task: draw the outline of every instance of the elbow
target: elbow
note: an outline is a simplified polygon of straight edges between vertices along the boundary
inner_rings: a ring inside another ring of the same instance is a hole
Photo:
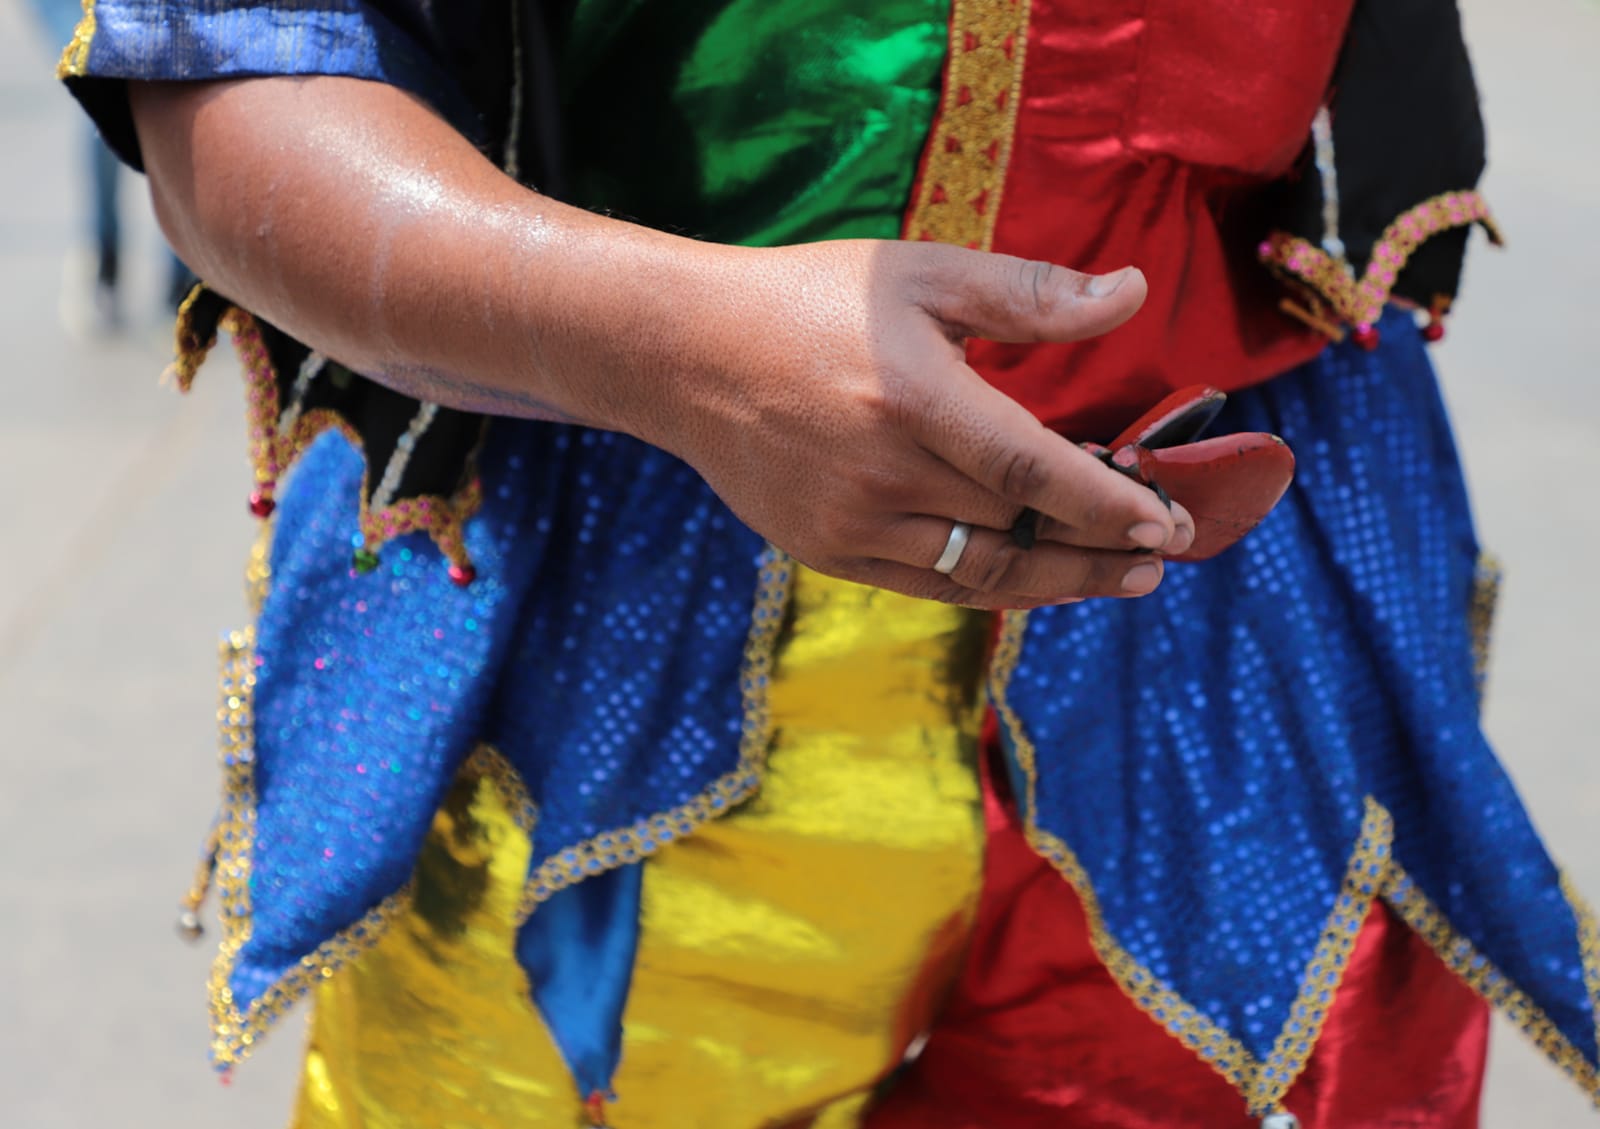
[[[236,210],[223,207],[221,203],[236,192],[230,157],[197,139],[200,132],[210,127],[201,120],[207,105],[224,83],[134,83],[129,88],[132,115],[144,161],[154,214],[159,227],[174,252],[202,278],[221,281],[227,274],[228,247],[238,239]]]

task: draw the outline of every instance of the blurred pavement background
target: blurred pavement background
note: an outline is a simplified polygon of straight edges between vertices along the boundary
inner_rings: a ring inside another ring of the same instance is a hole
[[[240,386],[224,348],[186,399],[156,387],[171,341],[158,316],[161,265],[141,182],[128,183],[129,330],[118,338],[85,342],[63,332],[59,312],[65,254],[83,242],[82,122],[52,77],[54,54],[18,0],[0,0],[0,351],[7,364],[0,428],[0,770],[0,1124],[9,1129],[281,1129],[291,1097],[302,1024],[290,1019],[224,1090],[206,1068],[205,978],[211,942],[192,949],[176,940],[171,924],[214,805],[214,639],[243,621],[242,566],[251,535]],[[1555,852],[1591,900],[1600,901],[1600,743],[1595,738],[1600,658],[1600,504],[1600,66],[1600,6],[1587,0],[1465,0],[1490,129],[1492,164],[1486,188],[1510,241],[1505,254],[1479,248],[1439,358],[1475,495],[1483,542],[1503,559],[1507,575],[1492,660],[1487,726]],[[1485,1123],[1488,1129],[1551,1129],[1596,1122],[1588,1104],[1517,1034],[1501,1026],[1494,1047]]]

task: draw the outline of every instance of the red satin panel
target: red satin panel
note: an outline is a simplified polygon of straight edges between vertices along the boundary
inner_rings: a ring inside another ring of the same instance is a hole
[[[1092,951],[1080,902],[1069,886],[1026,845],[1014,813],[990,791],[985,800],[989,834],[984,891],[964,977],[923,1051],[866,1121],[867,1129],[1255,1129],[1232,1086],[1130,1003]],[[1369,914],[1314,1056],[1285,1101],[1307,1129],[1476,1129],[1487,1045],[1488,1011],[1484,1003],[1441,964],[1424,943],[1380,905]]]
[[[1016,132],[994,238],[994,250],[1100,272],[1135,263],[1150,280],[1147,306],[1125,327],[1096,341],[1064,346],[1008,346],[974,341],[968,357],[988,379],[1075,438],[1105,440],[1144,407],[1185,384],[1207,383],[1229,391],[1261,381],[1309,358],[1326,342],[1277,310],[1282,291],[1253,258],[1260,229],[1236,222],[1257,187],[1285,173],[1308,139],[1310,122],[1330,80],[1353,0],[1033,0]]]

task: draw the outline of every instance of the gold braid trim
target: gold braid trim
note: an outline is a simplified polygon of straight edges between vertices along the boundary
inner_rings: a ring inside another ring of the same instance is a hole
[[[180,901],[181,906],[196,918],[193,930],[184,929],[193,940],[200,936],[198,917],[215,879],[221,842],[221,823],[224,813],[220,812],[209,832],[190,887]],[[261,522],[260,531],[250,551],[245,577],[245,596],[252,621],[259,617],[270,587],[271,567],[271,548],[274,523],[271,519]],[[228,731],[238,725],[242,709],[232,704],[232,699],[241,697],[233,688],[235,680],[224,671],[224,688],[233,692],[225,693],[218,720]],[[226,665],[231,659],[234,651],[249,645],[249,633],[232,633],[226,640],[221,661]]]
[[[1381,897],[1430,945],[1445,964],[1520,1027],[1600,1105],[1600,1084],[1595,1070],[1525,994],[1489,964],[1416,887],[1392,855],[1393,818],[1373,797],[1366,797],[1364,819],[1340,890],[1285,1024],[1265,1061],[1256,1058],[1244,1045],[1181,996],[1123,948],[1107,928],[1091,878],[1069,846],[1037,826],[1034,817],[1037,789],[1036,752],[1006,694],[1020,658],[1028,612],[1007,612],[991,666],[990,691],[996,710],[1013,738],[1018,765],[1027,781],[1024,802],[1025,833],[1032,848],[1056,868],[1080,897],[1094,950],[1119,986],[1134,1003],[1235,1087],[1253,1117],[1283,1110],[1282,1101],[1309,1061],[1345,972],[1362,925],[1375,900]],[[1600,1039],[1600,929],[1591,910],[1563,878],[1563,888],[1576,917],[1588,991],[1596,1013],[1597,1043]]]
[[[786,554],[769,547],[763,560],[741,671],[742,719],[739,761],[735,768],[712,783],[703,793],[681,806],[594,836],[549,858],[529,874],[515,919],[520,927],[540,904],[562,889],[621,866],[639,862],[726,813],[759,789],[771,736],[769,686],[781,631],[786,621],[793,584],[794,564]]]
[[[233,307],[225,314],[220,325],[230,333],[245,372],[250,455],[257,487],[269,494],[287,470],[323,432],[337,429],[362,456],[366,464],[361,488],[359,525],[365,546],[369,551],[410,532],[425,532],[451,564],[462,570],[472,569],[464,538],[464,525],[482,505],[481,481],[475,474],[451,497],[428,495],[404,498],[375,510],[369,504],[371,466],[358,433],[342,415],[326,407],[302,412],[285,434],[278,427],[282,411],[277,374],[259,326],[251,314]],[[172,367],[180,386],[186,388],[211,344],[201,346],[180,310],[178,359]]]
[[[1384,897],[1397,914],[1427,943],[1445,965],[1528,1036],[1532,1042],[1594,1101],[1600,1106],[1600,1075],[1540,1008],[1520,988],[1484,957],[1468,939],[1461,935],[1397,862],[1391,864]],[[1588,992],[1595,1014],[1600,1017],[1600,945],[1592,909],[1571,888],[1564,874],[1561,884],[1576,921]],[[1597,1039],[1600,1039],[1600,1021],[1597,1017]]]
[[[912,206],[904,227],[905,238],[948,243],[985,250],[991,246],[1015,129],[1023,73],[1030,4],[1027,0],[954,0],[950,21],[950,39],[941,104],[929,136]]]
[[[488,745],[479,745],[465,763],[460,775],[469,780],[487,779],[497,790],[502,802],[518,830],[531,840],[537,820],[537,807],[533,802],[520,773],[497,749]]]
[[[306,956],[241,1012],[229,985],[239,953],[252,935],[250,880],[257,801],[253,771],[254,630],[234,632],[222,643],[219,717],[224,799],[216,830],[216,879],[224,935],[209,978],[213,1062],[224,1072],[243,1061],[274,1023],[306,993],[371,948],[410,907],[414,889],[411,881]],[[787,616],[793,569],[790,559],[773,549],[763,561],[741,675],[743,718],[739,766],[684,806],[588,841],[547,861],[529,878],[518,914],[518,924],[555,891],[607,869],[640,860],[725,812],[758,788],[771,733],[768,693],[775,649]],[[520,829],[532,838],[538,812],[518,771],[494,748],[479,744],[466,760],[461,773],[493,781]],[[250,584],[263,593],[271,572],[264,554],[252,558]]]
[[[194,324],[193,308],[205,291],[204,285],[196,284],[179,305],[174,326],[174,359],[163,374],[163,381],[171,380],[181,392],[187,393],[191,389],[194,379],[216,342],[215,334],[202,338]]]
[[[238,954],[252,933],[250,886],[256,807],[253,740],[254,628],[234,633],[222,644],[219,718],[223,775],[223,802],[217,830],[216,882],[220,896],[223,937],[209,979],[213,1063],[225,1072],[244,1059],[260,1037],[299,997],[371,946],[409,902],[411,891],[409,884],[309,954],[242,1012],[238,1009],[229,983]]]
[[[1483,225],[1492,243],[1502,246],[1503,238],[1482,195],[1475,190],[1443,193],[1412,207],[1389,224],[1374,246],[1364,274],[1358,280],[1345,257],[1333,255],[1305,239],[1274,231],[1259,247],[1259,259],[1305,291],[1306,308],[1286,299],[1284,310],[1337,341],[1345,336],[1339,323],[1370,328],[1379,318],[1402,271],[1413,252],[1430,238],[1449,230],[1475,223]],[[1435,314],[1448,308],[1449,300],[1442,296],[1435,301]]]
[[[1596,1046],[1600,1048],[1600,928],[1594,910],[1576,889],[1567,873],[1561,873],[1561,888],[1578,924],[1580,950],[1583,962],[1585,982],[1594,1009]],[[1598,1105],[1600,1103],[1600,1081],[1590,1092]]]
[[[275,524],[271,519],[261,522],[260,532],[251,548],[246,568],[245,583],[245,594],[249,611],[253,621],[259,618],[270,589],[271,575],[271,550]]]
[[[72,37],[64,47],[57,65],[57,78],[62,79],[84,76],[87,72],[87,63],[92,41],[97,29],[96,15],[94,9],[95,0],[83,0],[82,5],[83,14],[75,28]]]

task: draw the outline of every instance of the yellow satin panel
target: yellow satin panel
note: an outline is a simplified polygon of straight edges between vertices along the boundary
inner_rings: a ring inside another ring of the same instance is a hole
[[[770,695],[774,737],[760,793],[734,812],[645,862],[641,947],[625,1019],[625,1049],[609,1123],[617,1129],[850,1129],[873,1088],[924,1027],[957,971],[981,882],[983,830],[976,754],[987,617],[836,581],[798,568],[790,619],[778,646]],[[471,773],[456,782],[418,863],[415,906],[374,949],[319,988],[295,1129],[506,1129],[587,1124],[574,1087],[528,1000],[525,980],[512,955],[513,919],[530,850],[493,778]]]

